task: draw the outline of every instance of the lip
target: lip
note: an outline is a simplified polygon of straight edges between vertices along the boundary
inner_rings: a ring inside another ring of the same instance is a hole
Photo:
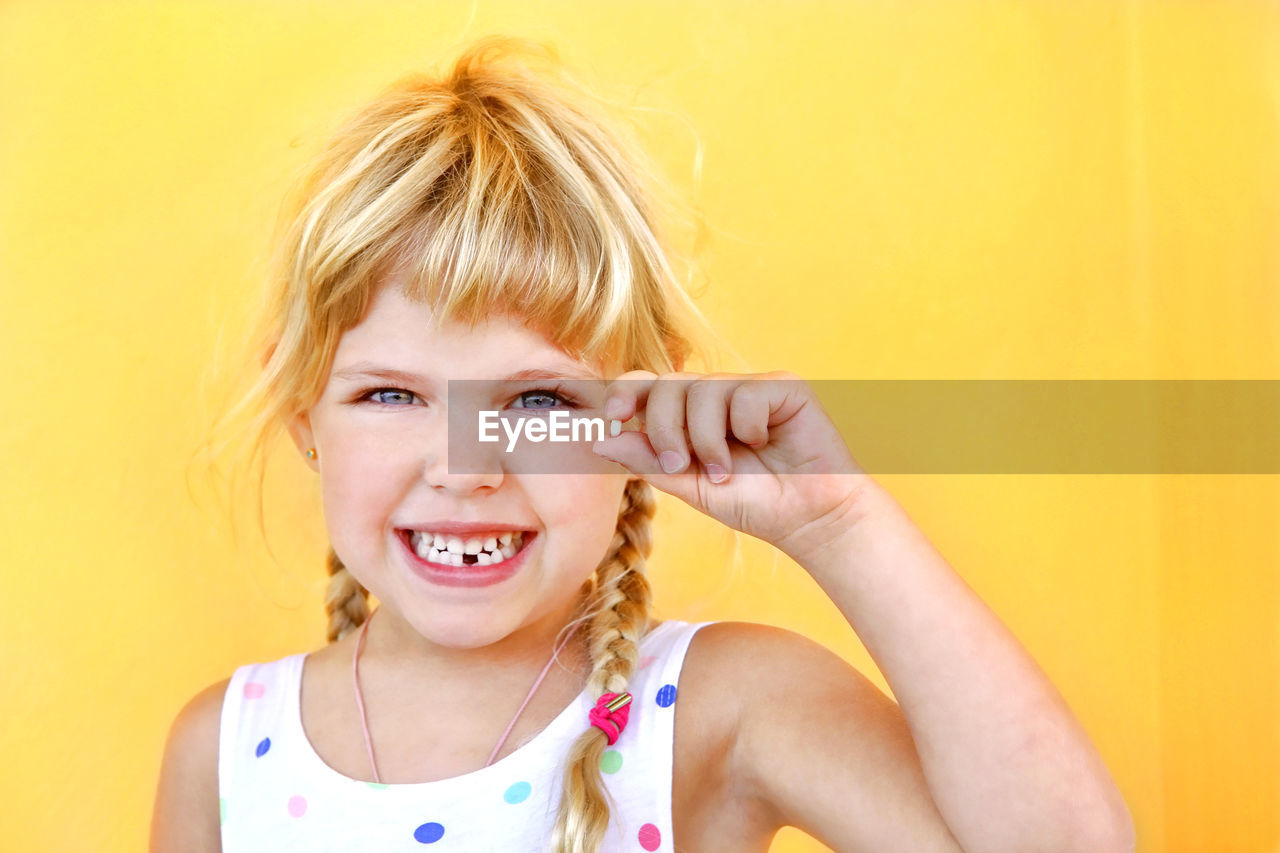
[[[480,533],[499,532],[528,532],[527,528],[518,527],[503,523],[439,521],[399,525],[397,529],[425,530],[434,533],[463,537]]]
[[[521,569],[532,544],[537,537],[537,533],[533,531],[524,532],[522,548],[517,554],[495,566],[457,566],[436,564],[421,558],[413,549],[409,540],[409,531],[402,529],[396,531],[396,537],[400,542],[410,566],[416,575],[430,583],[442,586],[471,588],[491,586],[502,582],[512,577]],[[483,530],[495,530],[493,526]]]

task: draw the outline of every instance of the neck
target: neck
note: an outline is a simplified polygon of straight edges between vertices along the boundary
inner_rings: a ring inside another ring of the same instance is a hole
[[[507,677],[526,681],[530,670],[540,670],[563,636],[562,631],[579,611],[581,598],[574,597],[562,605],[491,644],[472,648],[460,648],[440,644],[423,636],[394,609],[381,605],[369,626],[360,658],[362,667],[367,664],[377,668],[387,667],[415,680],[421,677],[435,682],[456,684],[468,681],[498,682]],[[580,624],[559,655],[559,665],[585,674],[590,668],[585,644],[586,624]]]

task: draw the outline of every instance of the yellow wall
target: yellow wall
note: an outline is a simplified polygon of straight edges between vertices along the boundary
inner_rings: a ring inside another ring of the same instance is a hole
[[[246,662],[272,659],[322,643],[322,533],[311,478],[291,454],[271,468],[268,509],[274,560],[250,534],[237,550],[206,485],[185,470],[219,392],[204,372],[241,327],[280,193],[334,117],[403,71],[433,63],[460,38],[498,31],[549,38],[583,74],[653,109],[648,140],[679,183],[690,187],[695,128],[705,149],[700,201],[711,225],[707,311],[753,366],[821,378],[1278,378],[1280,355],[1280,6],[1262,2],[804,2],[520,3],[28,3],[0,3],[0,488],[5,644],[0,660],[0,804],[6,849],[134,851],[143,847],[164,732],[187,697]],[[1280,487],[1275,476],[1116,476],[886,476],[881,478],[971,585],[998,611],[1049,673],[1096,740],[1132,806],[1144,851],[1275,851],[1280,840],[1280,604]],[[722,569],[728,541],[720,530],[667,502],[653,572],[663,615],[691,619],[749,619],[790,627],[824,642],[870,673],[871,663],[849,627],[797,567],[748,541],[739,570]],[[784,832],[775,850],[821,850],[796,832]]]

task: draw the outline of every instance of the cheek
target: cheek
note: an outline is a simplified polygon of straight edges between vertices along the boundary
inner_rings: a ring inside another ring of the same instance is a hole
[[[616,527],[624,481],[610,477],[588,475],[581,478],[586,482],[578,482],[559,490],[563,498],[557,502],[558,526],[570,534],[570,538],[586,553],[594,559],[602,559],[611,544]]]
[[[339,535],[337,531],[353,527],[365,528],[372,524],[383,525],[403,496],[405,485],[412,477],[404,461],[384,449],[350,442],[338,445],[324,460],[321,470],[323,500],[326,518],[334,535]]]

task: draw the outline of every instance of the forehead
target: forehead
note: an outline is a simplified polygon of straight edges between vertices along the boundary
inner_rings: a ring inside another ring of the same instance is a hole
[[[575,359],[542,334],[509,314],[496,314],[472,326],[452,319],[441,322],[428,304],[407,298],[399,287],[383,287],[374,296],[364,319],[342,336],[335,352],[332,373],[379,368],[419,372],[442,378],[465,379],[486,379],[504,377],[518,370],[537,369],[560,372],[569,377],[591,378],[603,375],[602,367]]]

